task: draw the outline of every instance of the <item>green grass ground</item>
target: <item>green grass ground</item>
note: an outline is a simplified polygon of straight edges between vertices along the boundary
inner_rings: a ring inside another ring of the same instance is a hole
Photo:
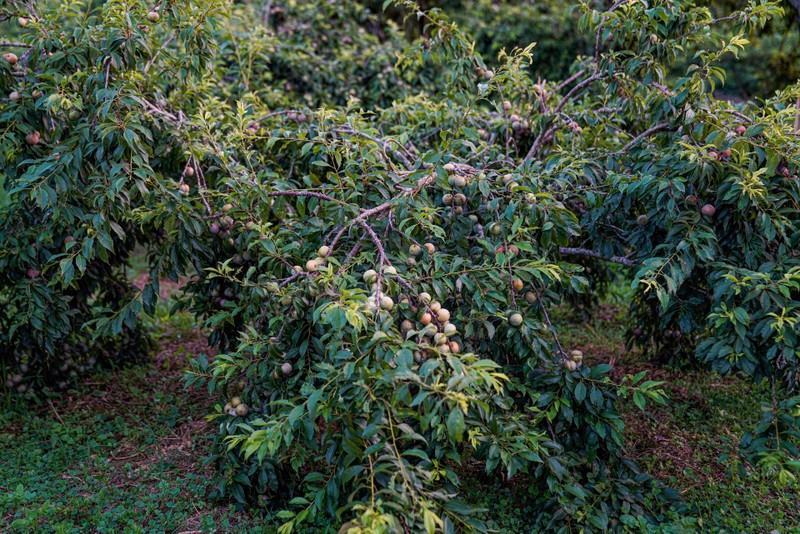
[[[185,391],[180,379],[187,357],[208,349],[203,338],[186,315],[170,319],[164,312],[150,328],[158,332],[160,348],[152,364],[100,374],[76,390],[29,405],[12,405],[0,413],[0,532],[148,532],[273,531],[261,520],[209,499],[214,467],[204,465],[212,431],[202,417],[211,401],[200,391]],[[647,369],[653,379],[665,381],[670,400],[667,406],[640,411],[630,406],[624,406],[629,453],[648,471],[682,493],[699,530],[710,532],[800,532],[800,484],[782,488],[755,472],[746,479],[727,477],[727,465],[718,459],[759,417],[759,404],[769,396],[766,389],[735,378],[715,376],[702,371],[673,371],[662,369],[624,350],[622,313],[616,308],[604,305],[586,325],[558,316],[566,346],[582,349],[591,363],[607,362],[615,365],[618,376]],[[467,500],[488,506],[491,523],[501,532],[531,532],[529,521],[536,511],[528,509],[523,484],[513,481],[486,488],[467,483]]]

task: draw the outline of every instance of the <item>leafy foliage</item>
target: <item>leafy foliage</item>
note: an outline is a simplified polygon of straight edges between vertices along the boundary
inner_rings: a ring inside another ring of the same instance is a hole
[[[419,38],[407,42],[398,25],[350,3],[290,2],[265,14],[249,4],[173,1],[153,7],[137,0],[111,0],[98,9],[77,0],[47,7],[41,14],[14,3],[12,15],[26,17],[21,56],[1,62],[6,85],[17,93],[0,107],[6,198],[1,216],[0,297],[7,303],[3,339],[5,369],[54,366],[58,346],[73,336],[102,338],[136,330],[140,313],[154,313],[161,278],[189,278],[181,306],[204,320],[221,355],[195,358],[189,385],[204,385],[224,401],[209,418],[217,423],[217,494],[277,510],[285,533],[334,516],[351,532],[485,530],[479,514],[459,501],[456,467],[468,455],[482,461],[488,474],[525,477],[536,490],[542,529],[615,530],[635,516],[654,523],[673,497],[625,458],[617,399],[663,402],[661,384],[637,375],[614,384],[607,365],[584,366],[582,353],[563,346],[547,310],[563,296],[603,284],[603,269],[585,270],[585,260],[615,262],[629,269],[644,322],[638,340],[658,343],[667,330],[679,334],[711,368],[797,383],[798,199],[795,86],[756,109],[717,101],[712,92],[725,76],[718,63],[747,44],[740,34],[721,39],[709,10],[684,1],[620,2],[607,12],[580,5],[580,27],[593,45],[562,83],[530,78],[533,45],[502,52],[489,65],[466,35],[437,9],[425,11],[409,0],[394,5],[424,29]],[[122,287],[122,270],[135,244],[148,248],[152,280],[141,291]],[[737,31],[760,26],[780,11],[773,2],[755,1],[734,17]],[[667,71],[690,45],[700,50],[682,78],[667,79]]]

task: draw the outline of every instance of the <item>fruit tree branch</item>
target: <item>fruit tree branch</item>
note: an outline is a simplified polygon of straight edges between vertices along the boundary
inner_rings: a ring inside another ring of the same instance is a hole
[[[616,263],[630,267],[635,267],[638,263],[628,258],[621,256],[615,256],[607,257],[600,255],[600,254],[589,249],[566,247],[560,247],[559,252],[563,255],[577,255],[590,257],[604,261]]]

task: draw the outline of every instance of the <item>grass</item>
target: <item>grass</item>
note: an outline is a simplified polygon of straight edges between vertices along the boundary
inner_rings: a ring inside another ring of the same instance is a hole
[[[0,461],[0,532],[173,532],[243,530],[256,525],[250,516],[208,499],[214,469],[204,464],[213,431],[203,419],[210,402],[201,392],[184,392],[180,379],[188,355],[208,350],[203,335],[185,328],[160,335],[161,348],[151,364],[96,375],[91,382],[58,397],[42,399],[39,405],[15,405],[0,415],[0,445],[4,452]],[[183,327],[190,322],[183,318]]]
[[[100,374],[78,389],[28,405],[14,405],[0,415],[0,532],[150,532],[275,531],[262,525],[264,520],[209,499],[214,467],[204,465],[213,431],[202,418],[211,402],[202,391],[184,391],[180,378],[188,356],[209,350],[189,315],[170,316],[162,309],[151,326],[161,345],[151,364]],[[608,305],[597,309],[589,323],[575,323],[561,310],[554,312],[566,347],[582,349],[590,363],[612,362],[617,377],[647,369],[651,378],[664,381],[671,400],[666,406],[639,411],[628,402],[621,406],[626,422],[629,455],[649,472],[682,493],[698,530],[714,532],[800,532],[800,485],[781,487],[763,475],[752,473],[745,479],[728,476],[728,464],[719,460],[759,418],[760,402],[768,399],[768,389],[734,377],[721,377],[702,371],[677,371],[656,367],[640,356],[624,351],[624,319],[619,309]],[[474,481],[465,477],[465,498],[488,507],[491,524],[500,532],[531,532],[530,520],[537,513],[526,503],[525,493],[513,483],[485,483],[476,473]],[[675,516],[672,531],[687,532]]]

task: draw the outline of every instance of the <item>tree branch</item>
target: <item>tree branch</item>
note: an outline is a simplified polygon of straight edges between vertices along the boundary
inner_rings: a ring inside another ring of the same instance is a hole
[[[638,263],[626,257],[618,256],[605,257],[589,249],[566,247],[560,247],[559,252],[563,255],[572,255],[585,256],[609,262],[616,263],[629,267],[635,267]]]

